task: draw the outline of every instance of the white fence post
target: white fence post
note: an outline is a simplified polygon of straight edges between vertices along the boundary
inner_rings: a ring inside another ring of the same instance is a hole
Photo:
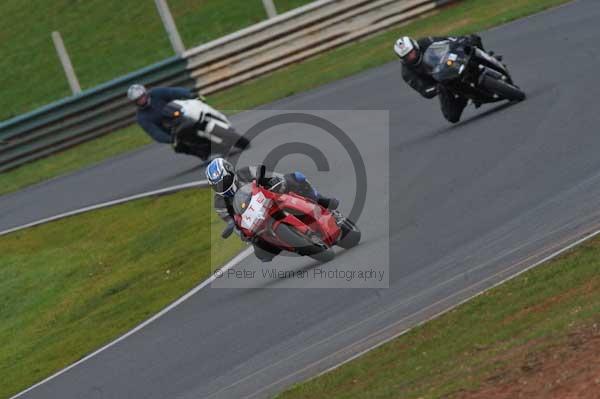
[[[262,0],[263,4],[269,18],[273,18],[273,17],[277,16],[277,11],[275,6],[273,2],[273,0]]]
[[[172,46],[176,54],[181,56],[185,52],[185,48],[174,21],[171,13],[165,0],[154,0],[157,8],[166,31],[170,40]]]
[[[77,94],[81,93],[81,88],[76,75],[69,56],[64,45],[62,38],[59,32],[53,31],[51,35],[59,58],[68,81],[70,87],[73,94]]]

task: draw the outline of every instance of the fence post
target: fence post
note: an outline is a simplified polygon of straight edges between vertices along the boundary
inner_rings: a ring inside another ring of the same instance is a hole
[[[172,46],[176,54],[180,56],[185,52],[185,48],[174,21],[171,13],[165,0],[155,0],[155,3],[164,26],[165,30],[166,30]]]
[[[263,4],[269,18],[273,18],[273,17],[277,16],[277,11],[275,6],[273,2],[273,0],[262,0]]]
[[[81,88],[73,67],[69,56],[64,45],[62,38],[59,32],[53,31],[51,35],[59,58],[68,81],[70,87],[73,94],[77,94],[81,93]]]

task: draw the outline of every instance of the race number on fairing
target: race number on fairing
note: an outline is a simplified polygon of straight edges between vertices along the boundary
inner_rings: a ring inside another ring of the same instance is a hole
[[[247,208],[242,215],[241,226],[246,229],[252,231],[265,219],[265,215],[267,211],[270,202],[262,193],[258,193],[252,197],[251,201]]]

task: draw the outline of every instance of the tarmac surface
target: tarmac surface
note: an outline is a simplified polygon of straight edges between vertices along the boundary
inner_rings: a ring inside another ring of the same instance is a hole
[[[581,0],[483,33],[485,47],[503,54],[516,82],[529,94],[526,102],[467,109],[462,122],[452,127],[441,117],[438,102],[422,99],[401,81],[399,64],[393,63],[231,118],[241,131],[279,110],[311,110],[340,127],[357,147],[365,164],[367,195],[358,223],[363,231],[363,243],[355,249],[340,252],[334,261],[320,267],[309,259],[282,257],[269,266],[310,273],[319,268],[331,270],[357,269],[384,271],[382,281],[300,280],[262,278],[229,280],[219,279],[143,329],[79,365],[21,395],[28,398],[213,398],[268,397],[297,382],[315,375],[521,271],[546,256],[600,226],[600,137],[598,130],[600,47],[599,33],[600,1]],[[136,152],[14,194],[0,197],[0,229],[5,229],[87,205],[204,178],[194,159],[172,155],[169,148],[152,145]],[[357,180],[345,148],[317,128],[296,123],[270,129],[256,138],[252,149],[242,155],[240,164],[261,162],[277,146],[300,141],[320,150],[328,160],[330,171],[320,171],[307,155],[287,155],[277,165],[278,171],[302,170],[321,191],[342,199],[342,210],[347,213],[362,182]],[[250,256],[230,270],[259,270],[263,267]],[[342,288],[291,288],[311,286]]]

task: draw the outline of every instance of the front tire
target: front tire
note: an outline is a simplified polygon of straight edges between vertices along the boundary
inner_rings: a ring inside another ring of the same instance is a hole
[[[490,76],[485,76],[482,81],[482,87],[487,90],[498,95],[503,98],[512,101],[522,101],[526,99],[526,94],[522,90],[515,86],[506,82],[494,78]]]
[[[335,253],[333,249],[331,248],[327,248],[329,249],[325,250],[313,255],[309,255],[311,258],[322,263],[326,263],[334,259],[335,257]]]
[[[312,240],[288,225],[284,224],[280,224],[275,232],[276,235],[282,240],[297,250],[297,253],[303,256],[308,256],[320,262],[325,263],[331,261],[335,256],[334,251],[320,240]]]

